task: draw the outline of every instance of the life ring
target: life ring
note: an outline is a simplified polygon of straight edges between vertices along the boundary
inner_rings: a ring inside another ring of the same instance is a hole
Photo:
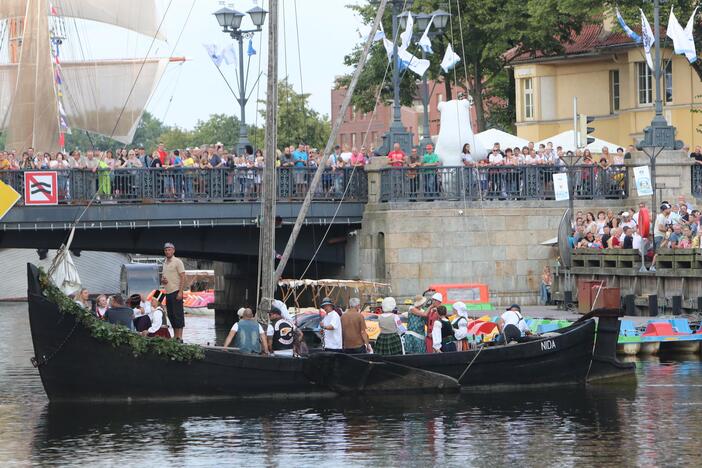
[[[641,208],[639,212],[638,220],[639,232],[642,238],[646,239],[650,233],[651,223],[649,212],[646,208]]]

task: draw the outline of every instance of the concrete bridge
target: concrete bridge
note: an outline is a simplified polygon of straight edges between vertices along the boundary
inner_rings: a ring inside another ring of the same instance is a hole
[[[556,228],[568,201],[554,201],[552,174],[560,169],[553,166],[511,167],[388,169],[383,157],[374,159],[364,171],[348,169],[325,173],[286,275],[299,276],[331,223],[330,230],[308,276],[359,278],[391,283],[394,296],[408,298],[432,283],[487,282],[495,303],[536,302],[542,268],[555,260],[557,250],[540,243],[556,236]],[[70,225],[98,189],[103,193],[82,217],[73,246],[78,249],[160,254],[164,240],[174,241],[181,256],[216,260],[219,277],[217,302],[225,308],[239,303],[242,289],[255,290],[255,268],[258,251],[259,187],[256,169],[191,170],[128,170],[113,170],[106,180],[100,173],[77,171],[61,173],[58,207],[15,207],[0,222],[0,247],[55,248],[66,239]],[[591,165],[575,171],[575,208],[589,211],[632,208],[641,200],[650,204],[649,197],[639,197],[633,184],[633,167],[648,164],[643,154],[637,154],[624,166],[607,172]],[[702,193],[702,166],[694,166],[682,152],[664,152],[658,159],[659,200]],[[278,169],[278,214],[280,221],[277,250],[281,252],[312,176],[312,170]],[[22,172],[5,172],[0,178],[21,190]]]

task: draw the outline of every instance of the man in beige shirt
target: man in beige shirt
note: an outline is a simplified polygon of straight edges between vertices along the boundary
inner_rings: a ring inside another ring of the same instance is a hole
[[[182,342],[182,337],[184,325],[183,292],[185,281],[185,271],[183,263],[180,259],[174,256],[175,250],[174,244],[169,242],[164,245],[165,260],[163,264],[162,280],[166,293],[166,304],[168,317],[174,330],[174,338]]]
[[[343,352],[349,354],[363,354],[371,351],[365,320],[359,311],[360,301],[358,298],[351,298],[349,301],[349,308],[341,317],[341,322],[343,345]]]

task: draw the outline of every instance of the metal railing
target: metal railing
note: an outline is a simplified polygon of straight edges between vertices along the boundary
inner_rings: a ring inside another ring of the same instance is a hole
[[[559,172],[569,172],[566,167],[548,166],[478,166],[474,167],[390,168],[381,170],[381,202],[396,201],[475,200],[545,200],[554,199],[553,174]],[[628,197],[628,177],[626,168],[622,166],[612,167],[605,169],[593,165],[573,166],[569,173],[573,179],[574,199],[622,199]]]
[[[691,190],[693,195],[698,198],[702,196],[702,165],[698,164],[691,165]]]
[[[259,201],[261,196],[262,169],[248,168],[175,169],[171,168],[134,168],[96,171],[72,169],[56,170],[57,176],[59,203],[87,203],[98,192],[99,200],[126,203],[188,201]],[[322,182],[313,197],[314,201],[344,201],[366,202],[368,197],[367,175],[363,169],[344,168],[324,171]],[[316,168],[278,168],[277,173],[277,192],[279,200],[300,201],[305,198]],[[0,179],[24,196],[24,170],[0,171]]]

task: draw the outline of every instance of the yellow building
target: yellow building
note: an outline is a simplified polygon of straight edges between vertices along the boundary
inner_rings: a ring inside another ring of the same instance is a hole
[[[571,44],[566,44],[564,54],[557,56],[522,56],[513,61],[516,90],[516,126],[518,136],[533,141],[538,141],[573,128],[573,98],[577,96],[578,112],[597,118],[590,126],[595,128],[594,136],[622,146],[634,144],[643,138],[643,130],[650,122],[654,114],[655,84],[651,70],[647,67],[642,46],[636,44],[622,32],[618,24],[609,20],[603,24],[587,25]],[[662,49],[663,64],[667,66],[661,85],[665,118],[677,128],[677,138],[689,146],[702,145],[702,134],[696,131],[702,124],[702,115],[690,111],[694,108],[702,108],[702,83],[684,56],[674,55],[670,49]]]

